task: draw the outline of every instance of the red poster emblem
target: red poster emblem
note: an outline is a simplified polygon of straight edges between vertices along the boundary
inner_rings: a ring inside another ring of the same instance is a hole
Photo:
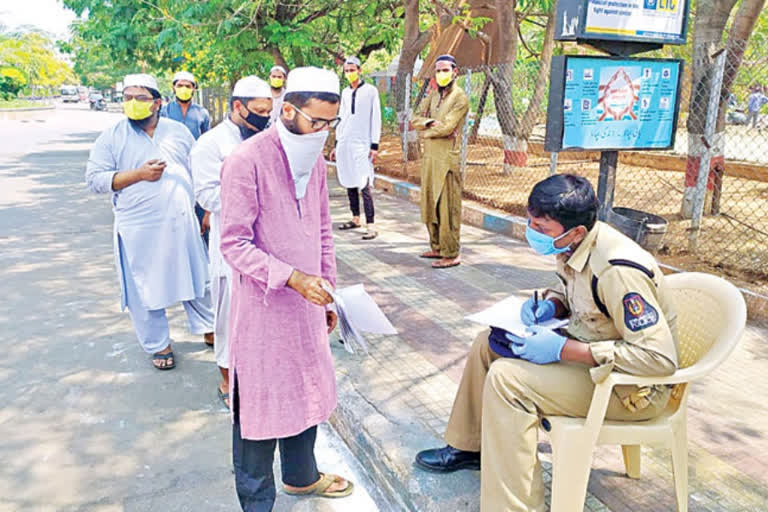
[[[640,88],[640,84],[634,84],[630,77],[623,68],[619,68],[609,80],[606,84],[599,85],[598,105],[602,106],[603,112],[598,120],[603,121],[609,114],[615,121],[622,120],[627,114],[633,120],[638,119],[633,110],[635,104],[639,99],[638,95]]]

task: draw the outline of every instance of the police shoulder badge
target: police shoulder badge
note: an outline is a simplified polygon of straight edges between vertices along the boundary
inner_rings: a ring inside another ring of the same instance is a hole
[[[624,317],[625,324],[631,331],[636,332],[646,328],[657,324],[659,320],[659,315],[656,309],[652,306],[638,293],[633,292],[625,295],[623,299]]]

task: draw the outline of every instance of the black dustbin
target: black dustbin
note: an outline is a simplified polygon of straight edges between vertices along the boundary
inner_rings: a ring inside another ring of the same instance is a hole
[[[662,245],[663,239],[668,227],[668,221],[662,217],[649,213],[629,208],[619,207],[614,207],[609,216],[608,222],[624,234],[635,241],[642,247],[651,252],[656,252]]]

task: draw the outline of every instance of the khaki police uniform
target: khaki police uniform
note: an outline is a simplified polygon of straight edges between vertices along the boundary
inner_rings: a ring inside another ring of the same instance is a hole
[[[539,365],[520,359],[500,357],[489,349],[487,329],[477,337],[470,351],[445,435],[447,443],[458,449],[482,452],[481,510],[485,512],[528,512],[545,510],[544,489],[537,451],[539,418],[544,415],[586,417],[596,382],[600,383],[614,370],[631,374],[655,376],[672,374],[677,368],[676,316],[663,277],[652,255],[607,224],[598,222],[574,252],[557,256],[557,274],[562,286],[545,292],[545,298],[558,298],[567,309],[569,317],[568,337],[588,344],[598,366],[591,368],[568,362]],[[638,388],[634,386],[617,386],[609,403],[606,418],[612,420],[641,420],[655,417],[665,409],[672,390],[666,387]]]

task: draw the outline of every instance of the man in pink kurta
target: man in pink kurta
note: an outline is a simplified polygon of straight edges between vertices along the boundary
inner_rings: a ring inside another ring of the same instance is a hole
[[[328,419],[337,404],[335,373],[327,335],[336,324],[336,315],[325,308],[332,300],[323,287],[335,285],[336,269],[323,148],[329,128],[338,123],[338,78],[331,72],[314,68],[297,68],[289,76],[281,119],[272,127],[242,143],[223,163],[221,178],[222,217],[221,222],[221,252],[233,270],[230,322],[230,378],[233,415],[233,454],[238,494],[243,511],[271,511],[276,495],[272,467],[275,445],[279,441],[285,490],[292,494],[316,494],[337,497],[351,493],[352,484],[337,476],[318,473],[314,458],[315,427]]]

